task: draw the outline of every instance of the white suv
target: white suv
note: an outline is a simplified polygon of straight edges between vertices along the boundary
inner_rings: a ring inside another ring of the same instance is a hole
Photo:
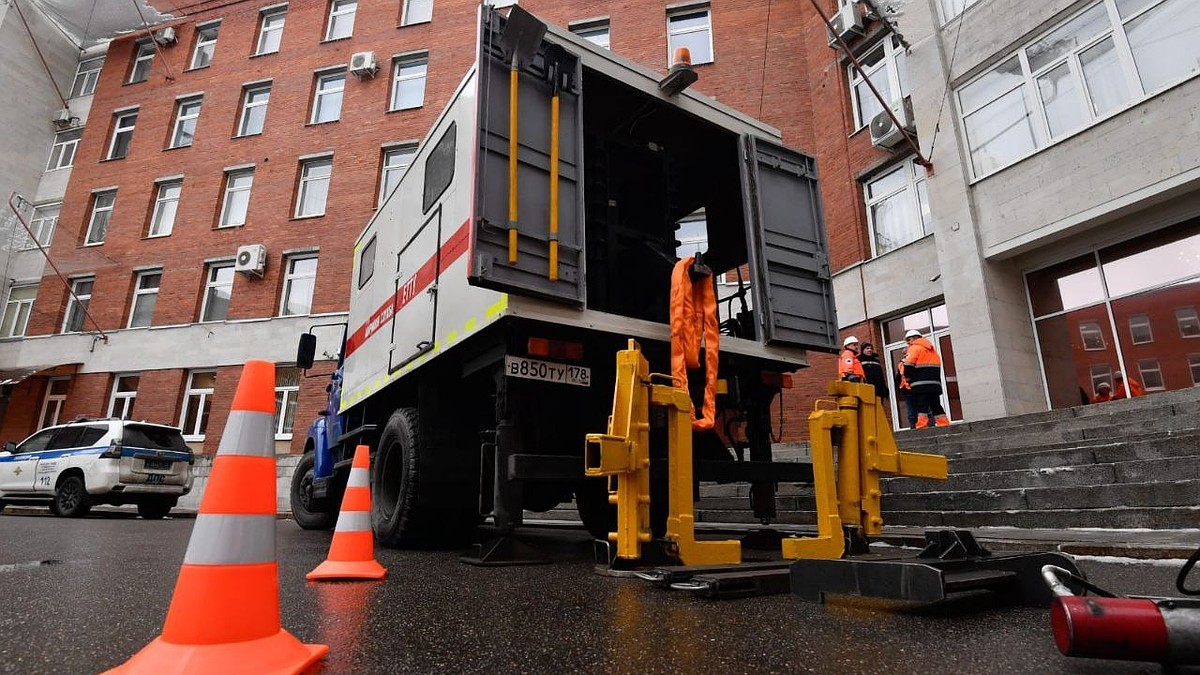
[[[168,426],[115,419],[96,420],[83,419],[48,428],[37,432],[19,444],[6,443],[0,454],[0,511],[7,503],[46,505],[58,516],[83,517],[94,504],[136,504],[139,514],[148,519],[162,519],[192,487],[194,456],[184,442],[179,429]]]

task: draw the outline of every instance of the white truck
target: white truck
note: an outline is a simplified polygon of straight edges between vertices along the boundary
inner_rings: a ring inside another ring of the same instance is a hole
[[[836,351],[836,324],[814,159],[782,146],[778,131],[701,95],[672,86],[655,73],[512,6],[507,17],[484,5],[480,11],[477,58],[418,150],[413,163],[356,241],[348,321],[327,407],[310,431],[307,450],[293,481],[292,506],[301,527],[326,528],[333,524],[355,443],[372,445],[372,525],[379,542],[395,546],[461,541],[490,513],[502,534],[521,524],[522,510],[545,511],[574,498],[585,525],[601,537],[613,519],[604,480],[583,478],[584,434],[603,431],[612,405],[616,352],[636,337],[656,372],[670,372],[668,299],[681,225],[703,242],[703,261],[717,279],[723,315],[719,370],[728,390],[718,398],[717,430],[694,435],[697,480],[752,481],[755,514],[765,522],[774,515],[774,485],[798,469],[771,460],[772,437],[777,436],[785,374],[807,365],[805,350]],[[303,335],[298,361],[311,366],[316,337]],[[663,471],[653,470],[656,494],[665,486]]]

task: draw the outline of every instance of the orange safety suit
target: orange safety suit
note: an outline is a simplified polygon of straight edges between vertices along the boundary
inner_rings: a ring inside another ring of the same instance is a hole
[[[925,337],[915,337],[909,343],[902,361],[902,372],[917,403],[918,414],[916,428],[924,428],[929,426],[929,420],[931,413],[937,426],[949,426],[949,420],[939,400],[942,393],[941,376],[941,360],[931,343]]]
[[[1141,384],[1135,380],[1129,379],[1129,389],[1131,397],[1139,397],[1145,395],[1145,391]],[[1126,398],[1126,389],[1124,380],[1118,380],[1112,396],[1113,399],[1121,399]]]
[[[859,360],[853,351],[848,348],[842,351],[839,357],[839,378],[844,381],[861,382],[865,382],[865,373]]]

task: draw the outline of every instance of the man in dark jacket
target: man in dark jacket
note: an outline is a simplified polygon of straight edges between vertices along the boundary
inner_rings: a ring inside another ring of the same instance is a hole
[[[865,382],[874,385],[876,396],[885,402],[889,399],[890,392],[888,387],[884,368],[871,343],[865,342],[861,344],[858,357],[864,373]]]

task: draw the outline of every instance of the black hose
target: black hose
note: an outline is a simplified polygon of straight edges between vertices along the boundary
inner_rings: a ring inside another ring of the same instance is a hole
[[[1185,582],[1190,573],[1200,559],[1200,548],[1198,548],[1187,560],[1181,569],[1176,581],[1176,586],[1179,592],[1185,595],[1194,596],[1200,595],[1200,588],[1196,588],[1190,589],[1185,587]]]

